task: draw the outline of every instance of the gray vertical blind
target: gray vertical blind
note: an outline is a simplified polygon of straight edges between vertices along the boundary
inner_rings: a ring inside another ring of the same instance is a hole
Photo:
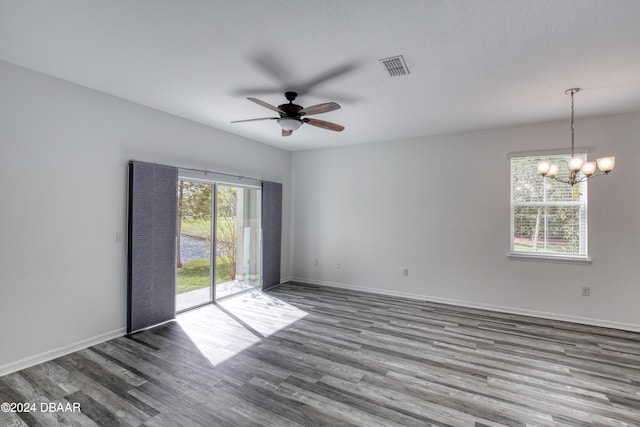
[[[263,261],[262,274],[263,282],[262,289],[266,290],[273,286],[280,284],[281,246],[282,220],[282,184],[265,181],[262,182],[262,231],[263,229],[262,242],[263,250],[262,257]]]
[[[132,333],[164,322],[175,318],[175,277],[177,217],[177,189],[178,169],[173,167],[133,161],[129,164],[128,254],[128,292],[127,333]]]

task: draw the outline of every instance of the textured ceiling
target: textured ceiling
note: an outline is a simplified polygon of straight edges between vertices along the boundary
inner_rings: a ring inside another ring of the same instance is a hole
[[[294,151],[306,149],[389,140],[567,118],[570,104],[563,90],[572,87],[584,88],[576,97],[576,117],[640,110],[640,1],[636,0],[432,0],[325,0],[303,1],[277,0],[92,0],[0,0],[0,59],[261,142]],[[283,103],[286,88],[302,92],[296,103],[307,106],[332,100],[342,105],[342,109],[314,117],[345,125],[346,131],[337,133],[306,125],[284,139],[276,122],[268,121],[229,124],[233,120],[272,116],[271,111],[245,99],[249,95],[275,105]],[[400,54],[405,58],[411,74],[401,77],[390,77],[379,59]]]

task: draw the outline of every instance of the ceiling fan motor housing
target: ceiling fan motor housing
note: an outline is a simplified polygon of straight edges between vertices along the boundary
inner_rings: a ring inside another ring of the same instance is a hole
[[[299,105],[293,103],[297,96],[297,92],[286,92],[285,95],[286,99],[290,102],[287,104],[282,104],[278,106],[278,109],[285,113],[283,115],[281,112],[281,117],[300,117],[299,111],[303,109],[303,107]]]
[[[282,116],[280,117],[298,117],[300,116],[299,111],[303,109],[303,107],[299,105],[291,103],[289,104],[283,104],[278,106],[278,110],[279,109],[285,113],[280,115]]]

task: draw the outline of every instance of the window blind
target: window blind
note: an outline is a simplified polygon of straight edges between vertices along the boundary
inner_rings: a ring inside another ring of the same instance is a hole
[[[127,332],[132,333],[164,322],[175,318],[176,237],[177,227],[177,187],[178,169],[173,167],[132,161],[129,166],[128,246],[128,289]]]
[[[276,285],[280,284],[281,245],[282,223],[282,184],[273,182],[263,181],[262,186],[262,247],[263,251],[262,256],[262,289],[266,290]]]

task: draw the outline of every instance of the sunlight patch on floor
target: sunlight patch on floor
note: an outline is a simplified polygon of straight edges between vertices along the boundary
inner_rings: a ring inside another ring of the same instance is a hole
[[[293,306],[267,293],[260,292],[246,293],[223,301],[218,305],[264,337],[269,336],[305,317],[308,313]]]
[[[259,344],[263,337],[269,336],[305,317],[307,313],[287,303],[267,294],[260,292],[243,294],[230,298],[217,305],[209,305],[177,315],[178,323],[204,356],[215,366],[236,355],[254,345]]]

